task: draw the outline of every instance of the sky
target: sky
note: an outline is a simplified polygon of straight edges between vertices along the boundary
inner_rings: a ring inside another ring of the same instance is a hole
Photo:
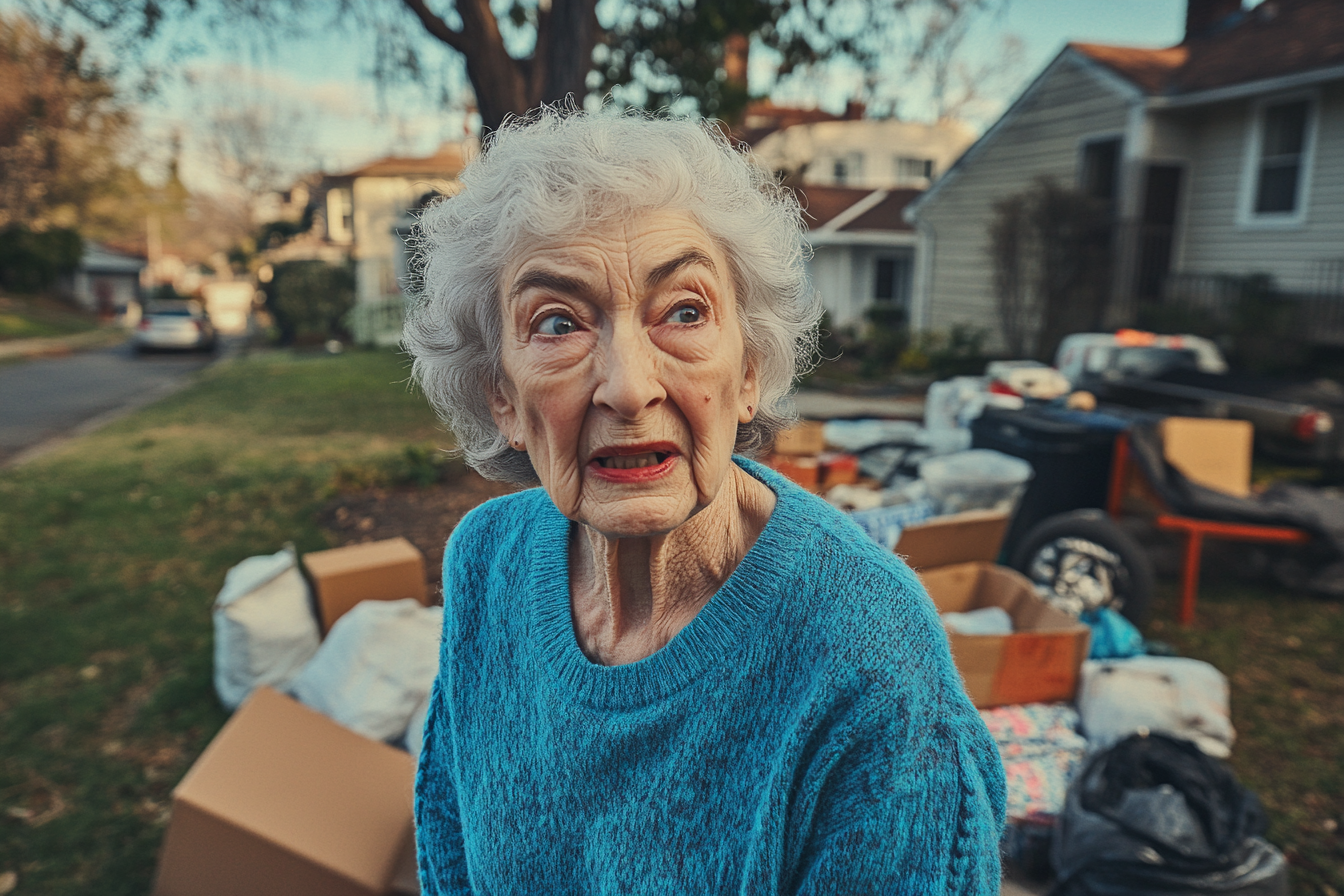
[[[195,38],[201,49],[176,69],[180,76],[166,81],[159,93],[138,105],[149,166],[164,165],[175,133],[182,139],[181,174],[189,188],[212,189],[219,187],[218,164],[210,152],[203,125],[219,109],[251,104],[270,110],[276,121],[273,140],[295,170],[345,171],[385,154],[428,154],[442,141],[462,139],[469,123],[460,96],[445,105],[416,88],[379,92],[367,74],[368,58],[361,36],[340,28],[317,27],[298,40],[223,42],[204,32]],[[1165,46],[1180,41],[1186,0],[1008,0],[1006,12],[977,21],[962,49],[970,61],[998,58],[1006,36],[1021,41],[1019,62],[997,80],[988,97],[970,114],[972,125],[983,129],[1070,40],[1143,46]],[[825,106],[838,111],[855,90],[858,75],[840,70],[824,79],[782,85],[774,94],[776,101]],[[899,114],[913,119],[928,116],[923,84],[903,81],[904,73],[893,63],[884,87],[900,97]],[[750,87],[757,91],[770,82],[770,59],[754,53]],[[26,0],[0,0],[0,11],[13,8]]]

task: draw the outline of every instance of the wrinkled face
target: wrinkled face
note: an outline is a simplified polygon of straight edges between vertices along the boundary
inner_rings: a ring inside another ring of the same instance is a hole
[[[757,399],[756,379],[746,362],[727,259],[688,214],[658,210],[579,234],[563,243],[528,248],[503,273],[499,295],[503,317],[503,365],[506,381],[490,403],[501,432],[528,453],[543,487],[564,515],[614,538],[650,535],[671,531],[713,500],[729,472],[738,423],[750,421]]]

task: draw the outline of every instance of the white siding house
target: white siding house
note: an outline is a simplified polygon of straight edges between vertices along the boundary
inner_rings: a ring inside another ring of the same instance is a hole
[[[915,264],[915,242],[913,229],[904,220],[903,211],[919,190],[867,190],[846,187],[797,187],[808,227],[807,239],[813,253],[808,270],[833,326],[840,328],[861,328],[869,308],[880,306],[909,312]]]
[[[1238,0],[1189,0],[1186,40],[1174,47],[1157,50],[1071,43],[1040,74],[994,126],[906,213],[916,228],[921,259],[910,313],[914,327],[939,330],[959,321],[982,326],[997,319],[987,228],[996,202],[1045,176],[1114,201],[1117,278],[1108,324],[1128,324],[1138,301],[1156,300],[1181,276],[1269,274],[1282,291],[1344,290],[1344,5],[1333,0],[1275,0],[1245,11]]]

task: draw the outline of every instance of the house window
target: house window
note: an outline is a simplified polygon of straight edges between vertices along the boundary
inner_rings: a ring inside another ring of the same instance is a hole
[[[1086,143],[1083,148],[1079,178],[1079,189],[1090,196],[1109,202],[1115,202],[1118,196],[1119,172],[1122,142],[1118,137]]]
[[[885,305],[908,306],[910,294],[912,276],[911,259],[907,256],[883,256],[874,260],[874,285],[873,298],[876,303]]]
[[[341,243],[350,243],[353,239],[353,205],[350,191],[343,189],[333,189],[327,193],[327,231],[328,237],[331,241]]]
[[[1262,111],[1260,149],[1257,165],[1254,210],[1254,214],[1294,214],[1298,209],[1300,184],[1305,152],[1310,105],[1308,100],[1303,99],[1267,106]]]
[[[863,158],[861,153],[851,153],[834,159],[832,165],[833,183],[838,186],[857,185],[862,181]]]
[[[932,179],[934,164],[933,159],[907,158],[896,158],[896,179],[901,182],[920,181],[928,181]]]

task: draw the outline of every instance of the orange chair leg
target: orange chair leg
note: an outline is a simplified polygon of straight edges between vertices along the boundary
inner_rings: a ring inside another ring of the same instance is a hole
[[[1203,533],[1191,528],[1187,542],[1182,581],[1182,593],[1179,620],[1182,625],[1190,625],[1194,620],[1202,553]]]

